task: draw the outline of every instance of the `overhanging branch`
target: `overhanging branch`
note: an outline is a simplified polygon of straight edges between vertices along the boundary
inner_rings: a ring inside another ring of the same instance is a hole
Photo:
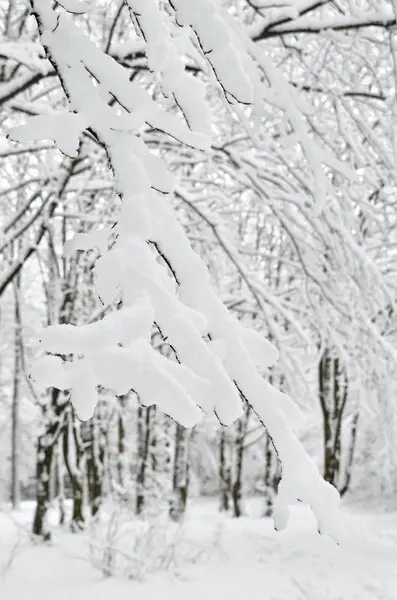
[[[385,11],[374,11],[366,13],[360,16],[346,15],[340,15],[323,18],[320,17],[316,19],[310,17],[294,19],[296,20],[291,19],[284,23],[267,25],[261,28],[256,27],[251,29],[251,38],[256,42],[263,40],[286,35],[306,33],[306,34],[317,33],[328,30],[333,31],[340,31],[355,30],[370,27],[379,27],[387,29],[397,24],[396,18],[391,10]]]

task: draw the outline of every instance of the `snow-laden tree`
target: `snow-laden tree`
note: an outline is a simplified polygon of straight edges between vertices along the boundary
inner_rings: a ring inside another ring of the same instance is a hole
[[[383,332],[389,330],[394,315],[393,252],[389,234],[393,227],[393,210],[389,200],[395,180],[391,119],[393,102],[392,67],[388,26],[393,23],[389,3],[299,2],[292,6],[234,0],[223,3],[233,17],[222,14],[235,33],[236,20],[247,28],[238,27],[240,57],[244,57],[256,100],[247,106],[232,99],[230,84],[222,86],[190,28],[175,26],[173,7],[164,1],[158,4],[183,63],[186,86],[206,84],[205,108],[196,115],[210,112],[212,147],[204,151],[154,128],[149,119],[136,133],[156,157],[160,157],[178,180],[173,199],[168,193],[167,205],[173,204],[194,248],[204,257],[223,300],[246,325],[252,325],[280,349],[280,360],[272,373],[301,404],[318,393],[311,380],[318,361],[325,366],[329,354],[332,367],[321,370],[329,375],[323,393],[324,446],[333,465],[338,465],[341,421],[355,423],[357,381],[375,392],[367,395],[372,403],[382,380],[387,386],[392,374],[392,348]],[[38,256],[56,220],[65,219],[70,235],[73,221],[100,221],[111,229],[113,212],[121,207],[113,195],[113,181],[105,159],[106,147],[91,126],[78,138],[83,140],[77,158],[57,157],[47,142],[34,141],[24,148],[12,146],[1,150],[9,182],[3,197],[13,199],[17,188],[26,191],[26,203],[15,213],[11,201],[2,239],[0,292],[6,289],[30,256]],[[55,70],[37,39],[37,26],[23,2],[10,4],[4,15],[4,40],[2,44],[0,100],[6,125],[20,121],[23,114],[52,116],[68,107]],[[154,22],[146,7],[124,3],[112,6],[94,3],[86,14],[74,15],[73,21],[140,86],[180,124],[190,120],[178,95],[163,88],[165,51],[160,59],[150,50],[152,35],[143,25]],[[348,384],[340,385],[342,411],[332,412],[335,365],[339,362],[348,374]],[[383,427],[391,441],[390,393],[382,388],[381,408]],[[14,160],[20,153],[28,156],[26,177],[15,177]],[[118,118],[126,113],[118,98],[110,95],[104,99]],[[10,262],[8,250],[15,239],[23,239],[18,257]],[[105,315],[115,308],[118,297],[100,312]],[[89,195],[93,193],[95,210],[87,213]],[[335,469],[326,470],[327,478],[336,484]],[[268,369],[261,363],[260,372],[268,376]],[[110,245],[115,241],[115,229],[111,230]],[[382,191],[386,180],[390,188],[387,194]],[[170,264],[169,256],[157,245],[164,257]]]
[[[285,525],[289,505],[297,500],[310,503],[317,517],[320,530],[337,534],[338,495],[319,475],[314,463],[308,458],[288,423],[288,416],[297,414],[293,402],[259,375],[258,368],[272,364],[278,358],[274,346],[231,316],[214,292],[206,266],[194,252],[172,210],[168,197],[174,192],[176,181],[159,158],[152,153],[139,135],[145,124],[205,153],[210,148],[211,120],[206,101],[206,84],[186,71],[181,53],[192,46],[209,74],[208,85],[218,86],[231,105],[256,103],[262,90],[257,63],[265,64],[274,89],[283,92],[283,79],[265,56],[259,55],[246,35],[215,3],[203,0],[195,2],[179,0],[168,3],[128,0],[131,17],[141,32],[150,68],[158,74],[165,97],[174,97],[182,115],[166,111],[142,87],[128,79],[127,71],[89,39],[66,12],[81,13],[87,8],[80,3],[65,0],[54,10],[47,0],[32,0],[32,8],[45,52],[68,98],[68,110],[49,116],[35,116],[24,126],[11,130],[11,138],[23,142],[52,138],[65,155],[78,157],[82,132],[87,132],[106,150],[121,202],[115,228],[77,235],[66,247],[67,252],[97,247],[100,255],[94,269],[97,292],[105,306],[119,300],[120,308],[97,322],[77,327],[65,324],[47,328],[41,335],[42,348],[50,354],[35,362],[32,376],[39,385],[71,390],[71,399],[79,418],[89,419],[97,402],[97,386],[103,386],[122,396],[133,388],[146,406],[155,403],[183,425],[192,427],[206,413],[215,412],[222,424],[228,425],[241,415],[242,401],[247,401],[269,431],[284,468],[275,512],[277,528]],[[320,165],[325,156],[315,155],[304,128],[297,128],[305,151],[313,161],[319,203],[326,180]],[[175,352],[176,362],[156,354],[149,341],[154,322]],[[73,354],[73,361],[64,362],[61,357]]]

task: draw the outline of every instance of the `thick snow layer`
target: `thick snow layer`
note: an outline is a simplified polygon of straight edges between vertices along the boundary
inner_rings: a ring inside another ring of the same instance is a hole
[[[0,56],[3,56],[20,63],[27,67],[30,70],[37,69],[40,73],[43,67],[43,63],[46,62],[44,49],[40,44],[35,42],[21,41],[16,42],[8,41],[0,41]]]
[[[190,26],[195,32],[202,48],[215,73],[223,88],[240,102],[250,104],[253,99],[253,89],[250,81],[245,72],[243,62],[236,47],[236,37],[223,18],[218,6],[211,0],[173,0],[171,4],[175,7],[177,22],[183,26]],[[234,68],[229,68],[232,63]]]
[[[81,0],[59,0],[59,4],[67,11],[74,14],[82,14],[88,11],[89,9],[89,5],[85,2]]]
[[[160,10],[157,0],[128,0],[127,3],[134,13],[147,43],[147,56],[149,67],[154,71],[161,74],[163,91],[166,97],[174,95],[177,103],[180,107],[191,129],[210,136],[211,132],[210,116],[205,100],[206,87],[204,83],[186,72],[182,57],[190,46],[189,37],[178,35],[174,24],[173,37],[164,16]]]
[[[26,537],[21,527],[30,525],[32,506],[24,506],[23,510],[12,517],[21,526],[18,530],[9,517],[0,513],[0,566],[11,563],[0,581],[0,597],[4,600],[107,600],[111,598],[126,600],[133,598],[140,600],[187,600],[217,599],[238,600],[247,597],[254,600],[395,600],[397,587],[397,513],[378,515],[367,513],[347,513],[343,516],[349,523],[350,537],[339,547],[328,538],[317,536],[315,524],[309,512],[297,507],[293,511],[291,527],[286,533],[275,533],[270,520],[244,517],[234,520],[217,514],[215,501],[197,503],[183,528],[184,548],[173,572],[158,573],[141,582],[130,581],[120,578],[103,579],[99,572],[90,564],[88,557],[88,534],[74,535],[57,530],[52,546],[33,546],[23,541]],[[142,561],[150,562],[150,556],[140,555]],[[132,549],[135,535],[130,532]],[[200,556],[194,565],[194,557]]]
[[[72,157],[76,157],[81,136],[83,131],[87,125],[81,115],[69,112],[65,112],[48,116],[42,115],[31,117],[27,124],[13,128],[9,130],[9,136],[14,140],[24,143],[32,141],[39,141],[47,139],[53,140],[61,151],[68,156]]]
[[[98,248],[100,254],[104,254],[107,250],[108,246],[108,239],[110,231],[108,228],[86,233],[78,233],[74,235],[73,239],[66,242],[64,246],[64,256],[68,257],[73,254],[77,250],[88,250],[94,247]]]

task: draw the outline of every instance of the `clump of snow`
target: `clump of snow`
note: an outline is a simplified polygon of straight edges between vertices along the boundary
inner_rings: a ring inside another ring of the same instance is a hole
[[[43,72],[44,63],[46,62],[45,57],[45,52],[42,46],[38,43],[18,40],[18,42],[8,41],[0,41],[0,54],[7,57],[8,59],[17,61],[17,62],[22,64],[31,70],[36,68],[39,72]]]
[[[89,5],[82,0],[58,0],[58,3],[67,11],[74,14],[83,14],[89,10]]]
[[[83,117],[79,114],[68,112],[49,116],[43,115],[34,116],[30,118],[28,124],[15,127],[9,130],[9,137],[15,141],[26,143],[32,141],[39,141],[47,139],[53,140],[61,151],[66,155],[70,157],[76,157],[82,132],[87,125]]]
[[[108,228],[88,233],[78,233],[70,240],[65,243],[64,248],[64,256],[67,258],[77,250],[91,250],[94,246],[98,248],[100,254],[104,254],[108,248],[108,240],[110,232]]]

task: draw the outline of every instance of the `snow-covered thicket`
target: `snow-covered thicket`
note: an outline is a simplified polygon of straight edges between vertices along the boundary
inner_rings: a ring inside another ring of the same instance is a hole
[[[12,415],[3,428],[12,437],[13,481],[17,481],[18,438],[32,432],[22,451],[31,467],[30,450],[37,432],[37,507],[42,517],[54,495],[64,497],[63,482],[73,487],[73,523],[82,524],[84,504],[94,511],[109,489],[126,502],[131,492],[137,513],[158,494],[158,487],[176,492],[183,512],[189,489],[216,489],[220,480],[223,509],[232,503],[235,516],[243,513],[247,478],[271,500],[279,479],[279,467],[264,422],[285,465],[277,521],[284,521],[284,506],[297,497],[312,503],[328,492],[294,436],[303,420],[299,410],[279,389],[290,394],[310,417],[299,434],[328,481],[343,492],[356,486],[369,452],[382,467],[382,479],[393,473],[395,419],[393,381],[395,362],[393,323],[395,312],[395,190],[393,60],[386,28],[390,18],[389,2],[296,3],[296,8],[237,0],[218,2],[172,2],[159,1],[109,3],[86,2],[35,3],[35,18],[23,1],[0,8],[5,25],[0,44],[2,131],[21,143],[1,141],[0,246],[1,344],[5,349],[1,372],[1,406]],[[87,419],[100,399],[93,418],[80,423],[68,404],[69,393],[43,392],[26,377],[29,359],[38,350],[30,329],[42,321],[53,326],[40,333],[41,349],[49,354],[34,364],[32,373],[38,384],[70,390],[78,417]],[[30,426],[32,403],[39,407],[39,430]],[[192,433],[163,415],[163,411],[189,427],[201,420]]]
[[[82,233],[68,247],[68,252],[96,245],[101,255],[95,266],[96,290],[105,306],[119,300],[122,304],[117,313],[104,317],[101,321],[80,327],[56,325],[41,333],[42,348],[54,355],[37,360],[32,376],[39,385],[71,390],[71,399],[80,419],[90,419],[97,401],[97,386],[101,385],[121,396],[133,388],[146,406],[155,403],[185,426],[193,426],[206,413],[215,412],[222,423],[228,425],[240,416],[242,397],[251,405],[270,433],[282,463],[283,474],[275,512],[277,528],[285,526],[288,505],[298,499],[311,505],[317,516],[320,530],[335,534],[338,496],[335,490],[322,480],[314,464],[305,453],[288,423],[293,402],[262,378],[257,368],[273,364],[277,357],[276,349],[253,330],[247,329],[230,314],[214,293],[206,266],[192,250],[167,201],[176,183],[161,161],[150,152],[137,134],[145,122],[187,145],[206,151],[210,146],[210,120],[204,101],[205,85],[196,78],[190,85],[176,46],[175,27],[183,27],[184,34],[177,37],[179,43],[196,41],[229,101],[249,103],[255,100],[254,90],[259,78],[257,68],[238,30],[212,1],[175,1],[171,4],[176,13],[167,15],[161,2],[129,0],[129,7],[142,32],[150,67],[160,73],[164,95],[173,95],[187,122],[161,109],[149,95],[134,82],[130,82],[124,69],[91,42],[64,11],[76,12],[76,3],[62,2],[62,9],[54,10],[46,0],[33,0],[32,7],[40,31],[41,41],[68,97],[69,111],[49,117],[38,116],[10,132],[12,139],[24,142],[52,138],[64,154],[77,157],[82,131],[88,131],[105,147],[122,203],[110,249],[103,231],[87,240]],[[159,356],[150,345],[150,332],[154,321],[175,352],[176,362]],[[305,152],[317,163],[323,158],[313,154],[304,129],[298,129]],[[326,183],[320,166],[316,169],[318,190]],[[266,69],[282,86],[282,81],[266,58]],[[109,106],[110,97],[115,98],[121,111]],[[64,362],[60,356],[73,354],[73,362]],[[290,111],[296,125],[298,119],[291,104]]]

